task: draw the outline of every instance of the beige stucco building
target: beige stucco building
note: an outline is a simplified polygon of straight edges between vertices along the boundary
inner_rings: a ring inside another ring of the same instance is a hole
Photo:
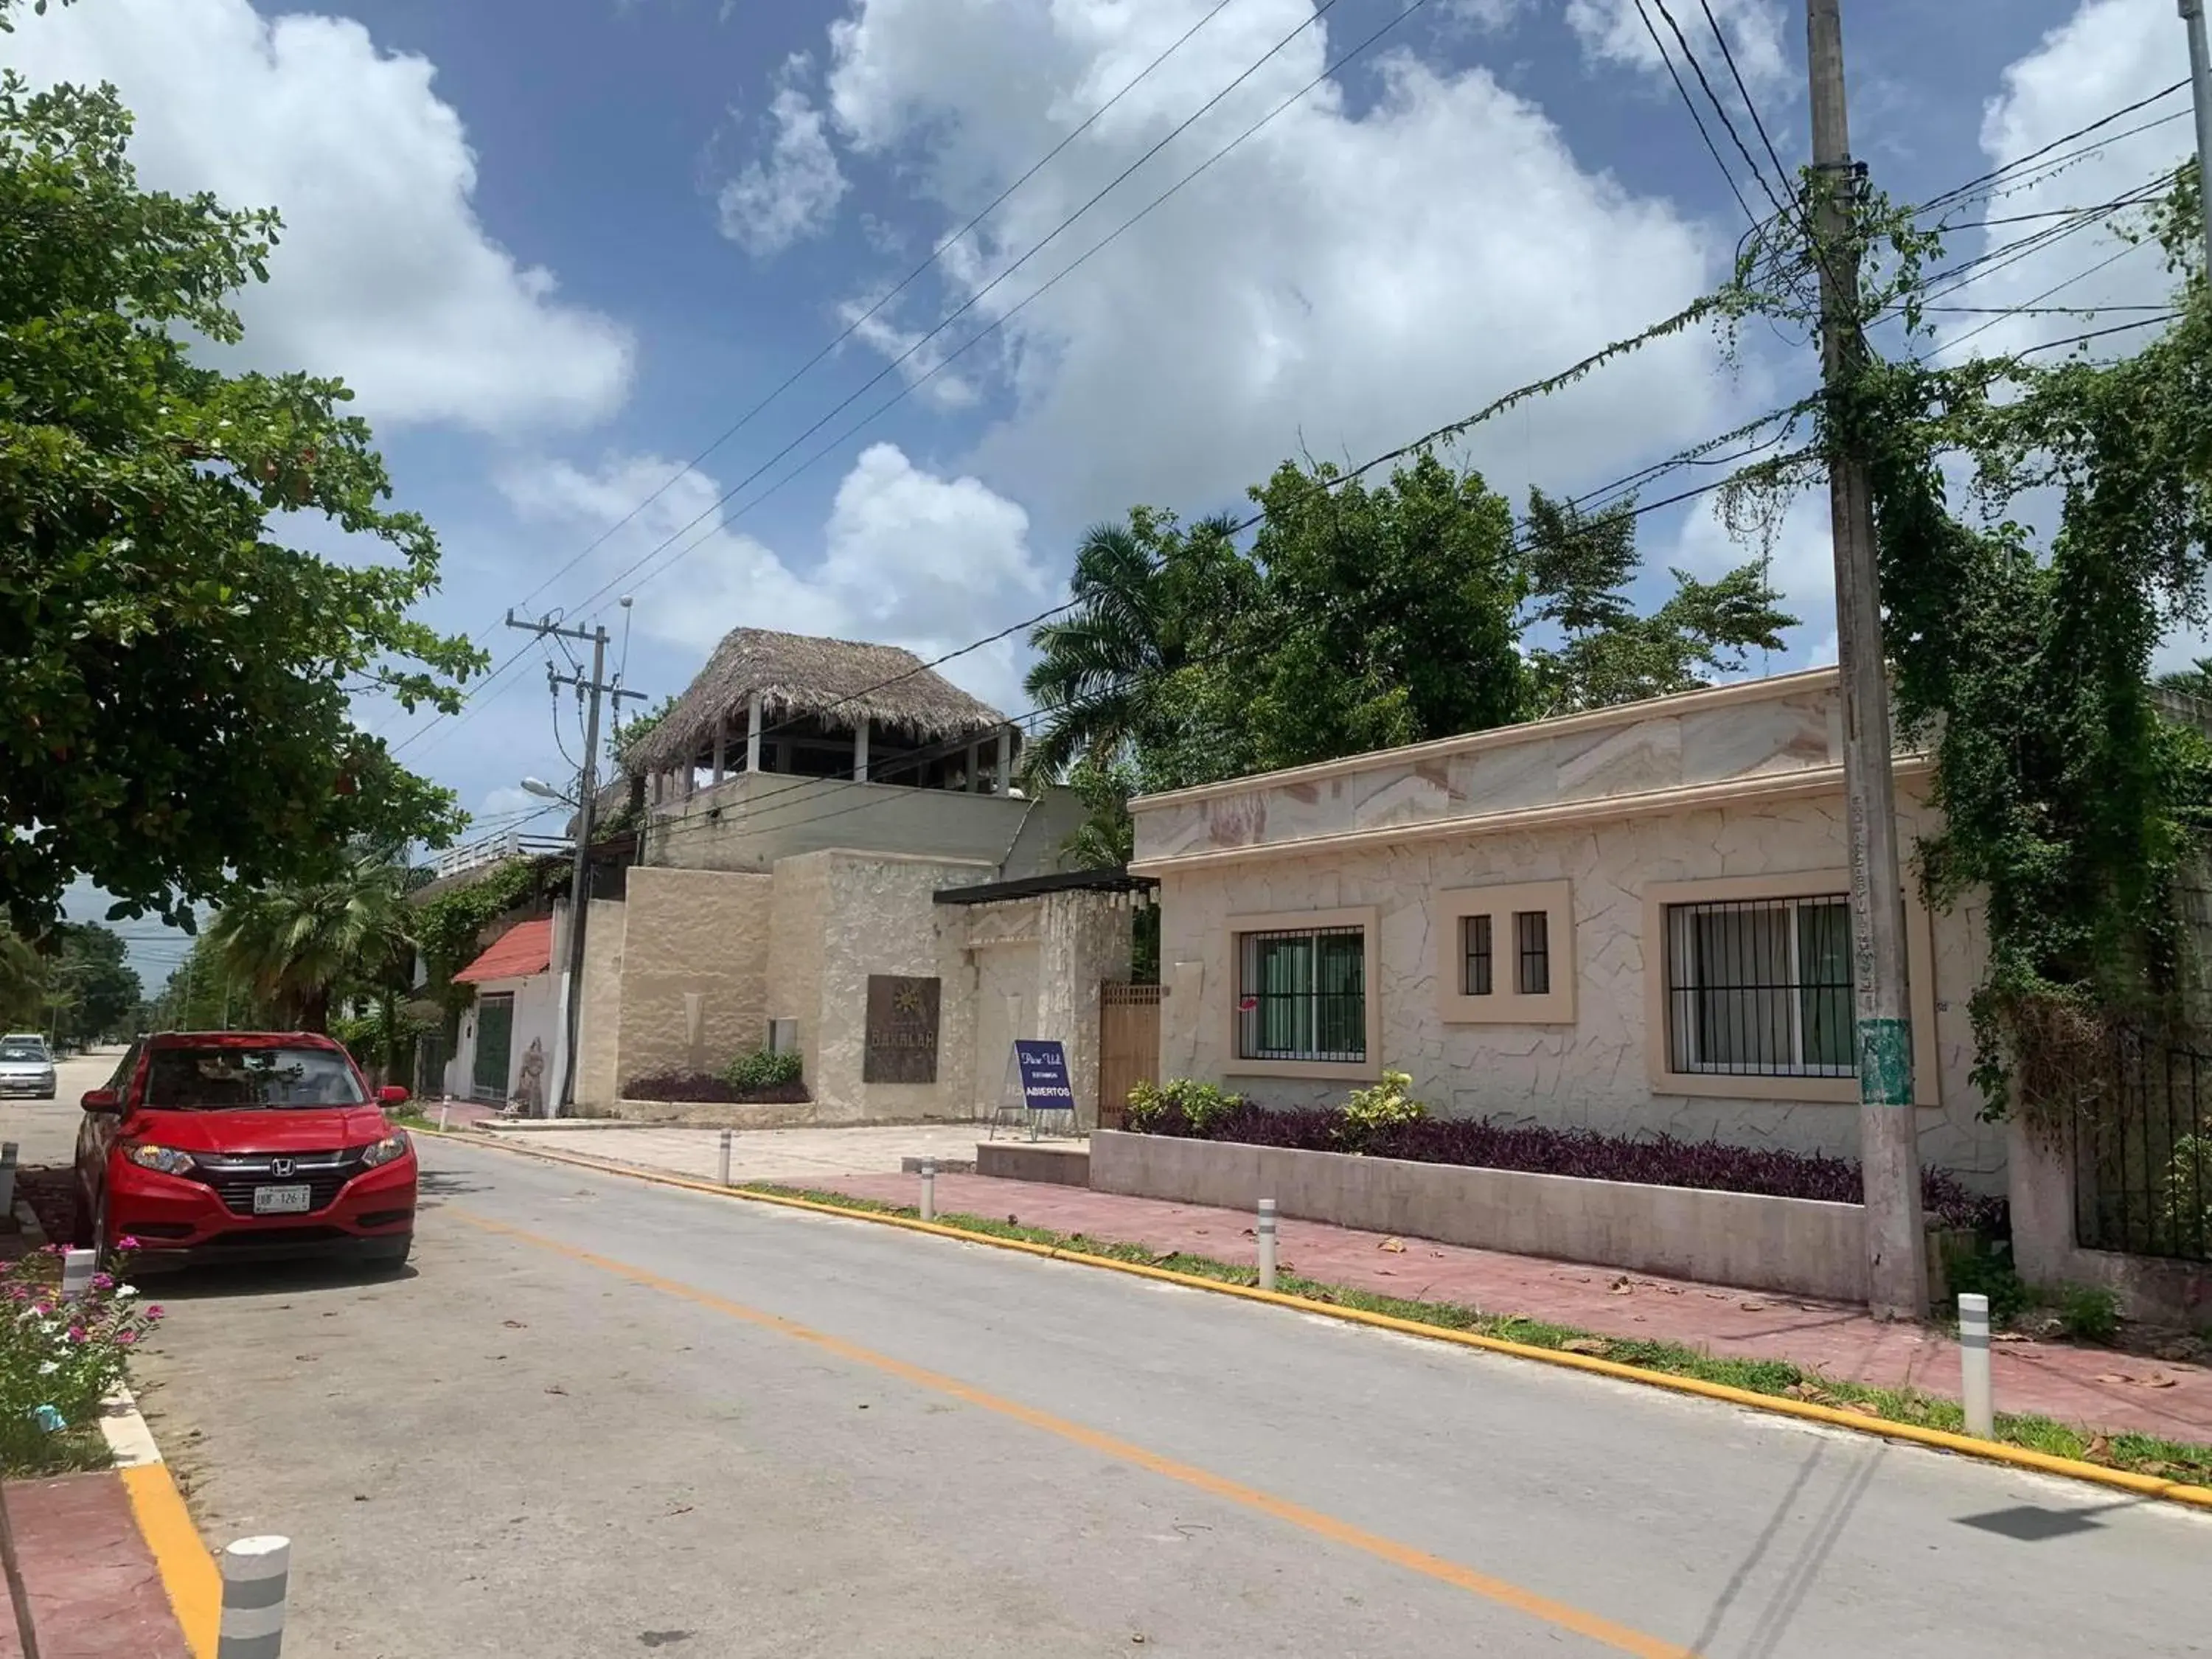
[[[626,757],[643,795],[636,864],[623,872],[620,899],[595,899],[587,920],[576,1101],[586,1110],[652,1114],[650,1079],[720,1071],[740,1053],[772,1045],[799,1054],[809,1101],[732,1107],[725,1115],[738,1122],[907,1121],[984,1115],[1003,1101],[1012,1041],[1054,1037],[1065,1045],[1083,1121],[1096,1119],[1100,985],[1128,976],[1133,908],[1144,885],[1119,872],[1061,872],[1060,850],[1082,812],[1066,790],[1025,796],[1014,784],[1019,730],[902,650],[740,629],[727,637],[687,693]]]
[[[1163,916],[1161,1074],[1212,1079],[1285,1105],[1329,1100],[1391,1068],[1411,1073],[1418,1095],[1446,1112],[1628,1133],[1653,1132],[1855,1157],[1857,1149],[1840,726],[1833,669],[1733,685],[1138,799],[1133,872],[1158,878]],[[2002,1186],[2007,1137],[1979,1118],[1966,1005],[1981,971],[1974,908],[1932,915],[1907,883],[1917,1127],[1922,1157],[1987,1189]],[[1929,820],[1924,761],[1907,752],[1897,761],[1900,826],[1908,848]]]

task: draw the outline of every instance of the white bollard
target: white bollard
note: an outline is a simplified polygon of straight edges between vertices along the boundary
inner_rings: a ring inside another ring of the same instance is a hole
[[[15,1188],[18,1159],[18,1144],[13,1141],[0,1142],[0,1224],[14,1215]]]
[[[726,1187],[731,1185],[732,1141],[732,1132],[725,1128],[720,1133],[718,1155],[718,1183]]]
[[[69,1249],[64,1253],[61,1293],[64,1299],[75,1299],[88,1291],[97,1263],[97,1253],[93,1249]]]
[[[280,1659],[288,1592],[289,1540],[281,1536],[248,1538],[231,1544],[222,1554],[222,1602],[216,1659]]]
[[[1984,1294],[1960,1293],[1958,1298],[1965,1431],[1970,1436],[1988,1440],[1995,1436],[1988,1298]]]
[[[925,1158],[921,1166],[921,1189],[920,1218],[926,1221],[933,1221],[936,1218],[936,1206],[934,1189],[936,1167],[934,1158]]]
[[[1276,1200],[1261,1198],[1258,1203],[1257,1238],[1259,1288],[1272,1291],[1276,1286],[1278,1242]]]
[[[438,1120],[438,1128],[441,1133],[447,1132],[448,1123],[449,1104],[441,1103]]]

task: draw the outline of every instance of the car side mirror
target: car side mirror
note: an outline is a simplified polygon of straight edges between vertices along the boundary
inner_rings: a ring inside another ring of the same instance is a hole
[[[405,1087],[398,1085],[386,1085],[378,1090],[378,1098],[380,1104],[386,1107],[395,1107],[405,1104],[410,1098],[410,1092]]]
[[[86,1113],[118,1115],[123,1111],[121,1098],[115,1091],[106,1089],[99,1089],[85,1092],[81,1098],[81,1107]]]

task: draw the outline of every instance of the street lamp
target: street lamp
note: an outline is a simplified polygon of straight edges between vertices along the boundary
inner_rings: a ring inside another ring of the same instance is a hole
[[[534,776],[526,776],[520,781],[520,787],[526,792],[534,796],[564,804],[574,805],[573,799],[542,780]]]

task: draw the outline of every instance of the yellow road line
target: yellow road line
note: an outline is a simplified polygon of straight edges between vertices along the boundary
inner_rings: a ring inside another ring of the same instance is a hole
[[[806,1344],[852,1363],[1009,1419],[1462,1590],[1638,1659],[1697,1659],[1689,1650],[1291,1501],[936,1372],[658,1273],[460,1209],[455,1217],[486,1231],[533,1246]]]
[[[1443,1342],[1720,1401],[1742,1407],[2205,1509],[2212,1509],[2212,1489],[2075,1460],[1996,1442],[1583,1355],[1431,1325],[1279,1291],[1270,1291],[1142,1264],[959,1229],[939,1223],[717,1185],[602,1159],[476,1135],[450,1133],[443,1137],[471,1146],[494,1146],[527,1156],[696,1193],[870,1223],[1132,1275]]]
[[[215,1659],[221,1617],[222,1588],[220,1573],[190,1516],[182,1496],[164,1462],[154,1462],[120,1469],[138,1527],[154,1557],[170,1602],[194,1659]]]

